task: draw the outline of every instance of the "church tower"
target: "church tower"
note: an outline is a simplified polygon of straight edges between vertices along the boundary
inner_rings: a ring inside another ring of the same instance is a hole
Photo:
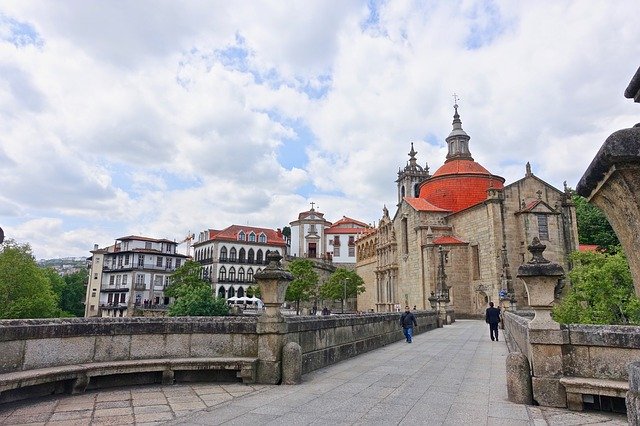
[[[461,120],[458,111],[458,106],[456,102],[454,105],[455,114],[454,112],[453,128],[446,140],[448,147],[448,151],[445,163],[454,160],[467,160],[474,161],[469,150],[469,144],[470,136],[462,129]]]
[[[398,179],[396,180],[398,192],[398,207],[404,197],[410,197],[415,198],[419,196],[420,189],[419,186],[424,180],[430,177],[428,165],[426,163],[424,168],[417,164],[416,155],[417,153],[414,149],[413,143],[411,143],[411,149],[408,155],[411,158],[403,170],[399,169],[398,174]]]

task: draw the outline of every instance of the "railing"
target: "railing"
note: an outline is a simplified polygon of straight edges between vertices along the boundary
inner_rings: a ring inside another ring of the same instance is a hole
[[[177,268],[174,266],[166,267],[168,266],[160,266],[148,264],[139,264],[137,265],[125,265],[113,267],[111,266],[103,265],[103,271],[116,271],[139,270],[145,270],[143,269],[161,271],[163,270],[172,272]]]
[[[129,290],[128,284],[127,286],[118,286],[103,288],[99,291],[104,293],[115,292],[128,292]]]

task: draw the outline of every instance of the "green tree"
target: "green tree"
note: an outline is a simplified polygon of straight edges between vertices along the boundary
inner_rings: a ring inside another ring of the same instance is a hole
[[[86,286],[88,279],[88,270],[84,269],[64,276],[65,286],[60,294],[59,308],[77,317],[83,317],[85,309],[84,305],[86,293]]]
[[[170,316],[220,316],[227,315],[229,309],[226,301],[222,298],[214,298],[212,292],[210,285],[200,277],[201,271],[201,267],[199,263],[194,261],[187,261],[171,275],[171,284],[165,289],[165,295],[169,297],[173,297],[174,301],[169,308],[168,312]]]
[[[46,318],[57,317],[62,313],[58,307],[58,300],[53,290],[51,281],[47,272],[38,266],[33,257],[30,246],[26,244],[18,244],[12,240],[6,240],[0,247],[0,318]]]
[[[290,238],[291,236],[291,228],[288,226],[284,226],[282,230],[282,233],[285,237]]]
[[[252,285],[247,288],[246,293],[247,297],[253,297],[260,298],[261,296],[261,291],[259,286],[257,285]]]
[[[640,301],[635,295],[634,288],[628,264],[623,253],[619,252],[614,254],[586,252],[574,252],[571,256],[574,266],[569,273],[571,288],[560,304],[554,307],[553,316],[559,323],[607,324],[640,324]]]
[[[365,287],[363,279],[354,271],[343,268],[338,268],[320,288],[320,294],[323,299],[338,300],[343,299],[346,289],[346,298],[352,298],[365,291]]]
[[[316,291],[319,279],[318,275],[314,268],[314,264],[311,260],[305,259],[295,259],[288,264],[288,269],[292,274],[294,279],[288,286],[285,296],[285,301],[291,301],[296,303],[296,311],[299,315],[300,301],[307,301],[316,295]]]
[[[576,207],[576,212],[579,242],[583,244],[594,244],[608,251],[613,252],[617,251],[620,244],[616,235],[603,212],[594,205],[588,202],[584,197],[574,194],[572,199]]]

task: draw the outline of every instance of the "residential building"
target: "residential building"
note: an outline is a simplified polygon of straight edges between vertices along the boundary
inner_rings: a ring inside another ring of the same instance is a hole
[[[254,275],[262,270],[267,263],[267,254],[274,251],[283,256],[285,255],[287,246],[285,238],[280,229],[275,230],[271,229],[236,225],[232,225],[222,230],[207,229],[199,234],[197,240],[193,245],[194,251],[194,259],[202,265],[203,278],[210,282],[215,295],[219,297],[227,298],[235,296],[240,297],[245,296],[248,288],[255,284]]]
[[[86,297],[85,317],[112,317],[133,316],[134,307],[154,309],[161,309],[167,307],[170,301],[164,294],[164,290],[169,283],[171,274],[189,258],[176,252],[178,243],[164,239],[157,239],[139,236],[125,236],[117,239],[114,245],[100,249],[95,245],[90,258],[90,272]]]
[[[336,266],[355,267],[356,261],[356,241],[361,237],[373,231],[373,229],[367,224],[345,216],[323,230],[326,239],[326,243],[325,247],[328,247],[328,251],[333,262]]]

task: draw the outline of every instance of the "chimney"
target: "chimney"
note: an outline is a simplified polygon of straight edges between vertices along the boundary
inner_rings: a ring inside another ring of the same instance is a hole
[[[97,251],[99,247],[98,244],[94,244],[94,249],[92,250]]]

